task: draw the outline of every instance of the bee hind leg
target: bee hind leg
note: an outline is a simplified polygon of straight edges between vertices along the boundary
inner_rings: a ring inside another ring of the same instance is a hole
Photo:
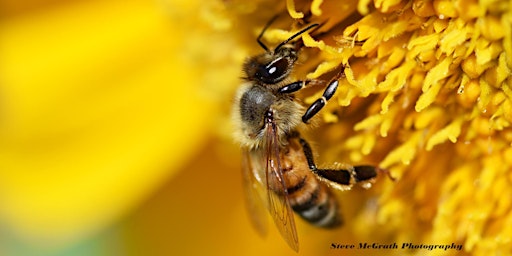
[[[376,178],[379,172],[387,174],[394,182],[395,179],[388,173],[390,172],[385,169],[369,165],[365,165],[353,166],[353,168],[339,169],[319,169],[314,162],[313,155],[311,148],[308,143],[304,139],[300,138],[300,142],[307,160],[309,168],[313,172],[321,178],[334,183],[341,185],[349,186],[356,183],[365,182],[369,182]]]

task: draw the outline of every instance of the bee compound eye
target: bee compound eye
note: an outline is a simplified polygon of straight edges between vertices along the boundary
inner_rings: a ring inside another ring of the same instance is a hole
[[[289,71],[289,61],[285,58],[279,58],[267,64],[260,66],[256,74],[257,76],[262,82],[271,84],[279,82],[284,79],[287,75]]]

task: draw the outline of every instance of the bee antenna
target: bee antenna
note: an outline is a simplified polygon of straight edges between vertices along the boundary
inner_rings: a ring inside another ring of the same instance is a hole
[[[281,47],[297,37],[309,30],[315,27],[319,26],[319,24],[315,23],[316,24],[312,24],[296,33],[286,40],[280,43],[274,50],[275,51],[276,51]]]
[[[310,32],[311,33],[312,33],[320,28],[327,23],[328,20],[327,20],[323,22],[314,27]],[[304,44],[303,40],[295,43],[295,50],[298,51]],[[321,37],[326,34],[328,33],[326,32],[322,32],[320,33],[315,35],[315,38]]]
[[[276,15],[270,19],[264,27],[257,38],[257,41],[260,46],[266,51],[269,52],[269,50],[267,46],[261,41],[261,39],[263,35],[270,25],[277,19],[278,15]]]

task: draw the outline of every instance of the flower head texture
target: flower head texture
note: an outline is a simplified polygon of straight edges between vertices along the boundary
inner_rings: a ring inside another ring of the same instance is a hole
[[[321,117],[311,134],[318,144],[320,158],[351,163],[372,162],[390,170],[399,182],[382,184],[376,205],[377,210],[369,207],[358,212],[353,229],[380,241],[412,241],[425,244],[454,243],[463,245],[463,251],[477,255],[483,255],[488,252],[505,253],[511,251],[512,191],[512,147],[512,89],[512,9],[509,1],[383,1],[286,1],[286,12],[294,21],[292,27],[314,22],[322,24],[318,32],[303,35],[303,59],[295,74],[303,78],[328,80],[333,71],[342,65],[346,67],[337,94],[321,112]],[[275,28],[268,31],[265,38],[274,43],[285,40],[294,30]],[[301,99],[309,105],[323,93],[322,86],[303,93]],[[384,226],[380,235],[373,235],[370,222]]]
[[[242,83],[242,64],[247,57],[264,52],[255,40],[267,22],[277,16],[261,39],[271,49],[310,23],[321,25],[294,40],[302,45],[290,81],[310,79],[315,82],[295,95],[306,107],[321,96],[327,83],[344,67],[337,92],[301,132],[310,141],[318,166],[371,164],[387,169],[396,181],[380,176],[369,190],[356,186],[350,191],[337,192],[345,224],[338,229],[324,231],[296,218],[301,255],[508,255],[512,250],[512,26],[512,3],[507,0],[365,0],[355,1],[320,0],[246,1],[238,0],[88,1],[5,1],[1,7],[0,36],[0,255],[295,255],[271,225],[266,239],[259,238],[248,222],[243,203],[239,146],[233,143],[229,114],[235,89]],[[453,245],[461,249],[402,248],[403,244],[424,245]],[[399,249],[359,249],[363,243],[380,245],[397,244]],[[356,249],[334,248],[338,245],[354,245]]]

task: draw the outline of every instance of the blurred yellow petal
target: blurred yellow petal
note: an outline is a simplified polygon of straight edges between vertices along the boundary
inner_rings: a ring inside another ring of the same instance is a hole
[[[297,220],[302,255],[390,255],[424,255],[428,250],[351,250],[330,248],[331,243],[374,243],[461,244],[461,251],[434,251],[438,253],[475,255],[504,254],[511,252],[512,223],[511,186],[512,58],[511,7],[509,1],[441,0],[428,1],[368,0],[341,2],[332,0],[242,1],[196,1],[174,0],[153,2],[139,1],[6,1],[2,14],[0,49],[0,230],[0,254],[31,255],[43,248],[65,255],[230,255],[295,255],[272,227],[267,239],[260,239],[251,228],[242,205],[238,147],[232,143],[229,116],[233,92],[239,84],[243,58],[262,51],[254,39],[271,16],[281,15],[262,38],[270,47],[286,39],[304,23],[322,23],[323,36],[315,32],[303,36],[304,45],[294,79],[329,79],[329,73],[341,64],[347,66],[337,92],[320,115],[315,127],[304,132],[311,138],[319,163],[376,164],[389,169],[398,182],[381,179],[369,190],[357,188],[339,194],[346,225],[341,229],[324,231]],[[306,103],[322,94],[324,88],[317,86],[296,94]]]
[[[23,240],[44,247],[62,246],[94,232],[122,216],[146,198],[166,179],[173,175],[204,139],[215,109],[210,102],[201,98],[196,86],[201,84],[201,77],[196,76],[190,62],[181,55],[184,44],[178,38],[187,36],[186,30],[169,19],[161,7],[151,2],[95,1],[68,3],[39,9],[2,20],[2,30],[0,70],[1,79],[0,94],[0,220],[3,228]]]

